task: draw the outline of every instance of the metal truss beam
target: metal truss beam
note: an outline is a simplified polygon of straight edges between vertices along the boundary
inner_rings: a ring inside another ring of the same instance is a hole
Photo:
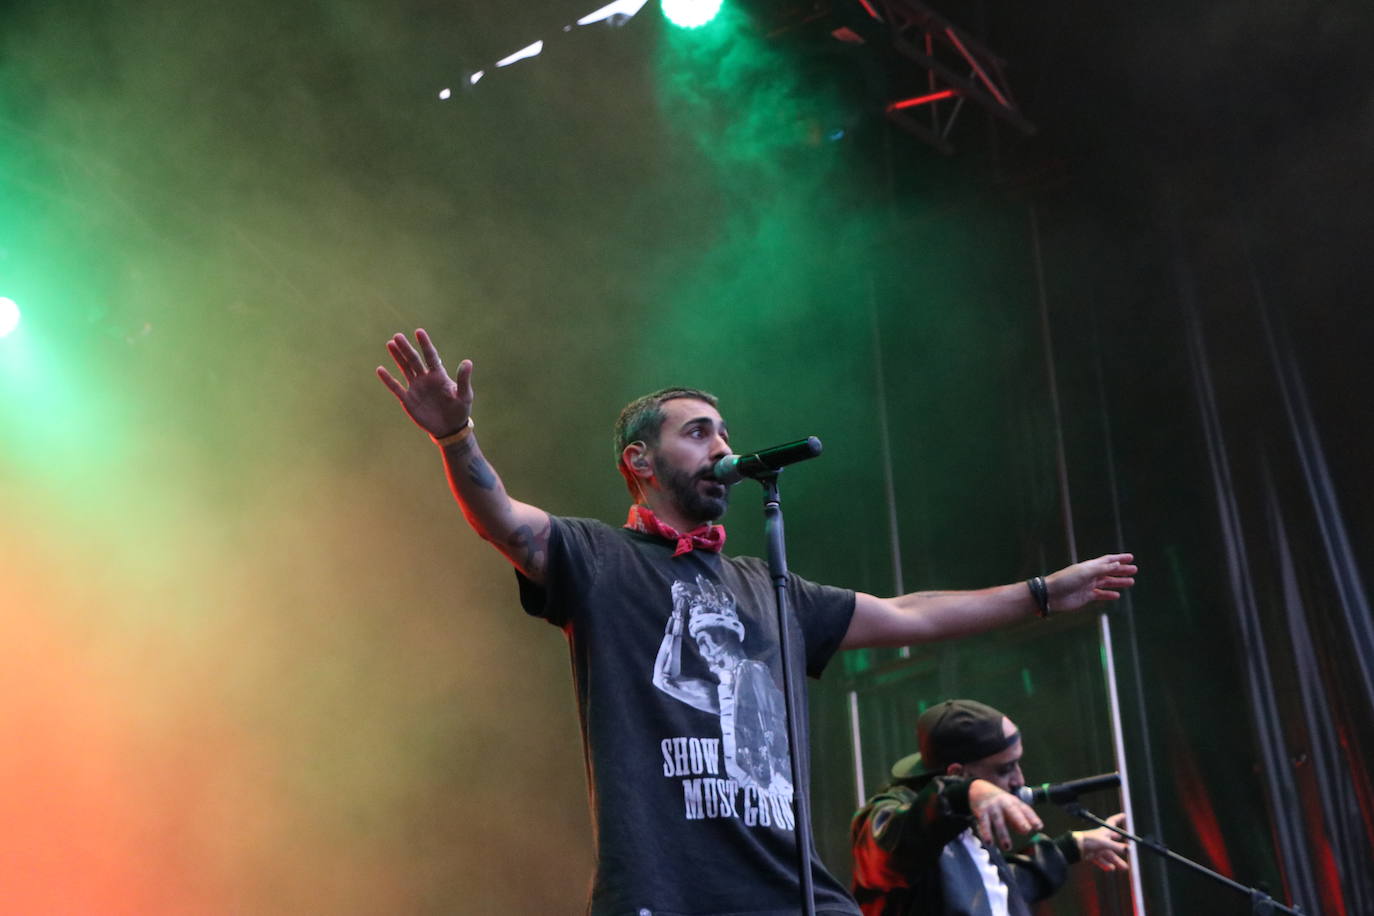
[[[954,152],[948,137],[966,102],[972,102],[1028,136],[1036,132],[1035,126],[1021,114],[1004,73],[1004,61],[970,34],[918,0],[858,0],[869,16],[884,25],[894,51],[926,71],[925,92],[887,102],[886,114],[893,122],[947,154]]]
[[[884,112],[891,121],[944,153],[952,154],[951,132],[968,103],[985,110],[1026,136],[1036,133],[1036,127],[1021,113],[1004,72],[1005,62],[978,39],[919,0],[773,0],[766,4],[772,22],[766,29],[770,35],[824,28],[832,39],[869,48],[886,72]]]

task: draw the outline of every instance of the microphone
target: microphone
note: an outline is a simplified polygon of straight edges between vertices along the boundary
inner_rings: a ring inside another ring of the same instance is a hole
[[[1046,783],[1034,788],[1023,786],[1015,793],[1019,799],[1028,804],[1036,804],[1048,801],[1056,803],[1070,802],[1076,800],[1079,795],[1100,790],[1119,787],[1121,781],[1119,773],[1113,772],[1054,784]]]
[[[745,455],[730,454],[719,460],[713,467],[713,476],[721,483],[731,485],[745,478],[757,479],[771,475],[788,465],[821,455],[822,443],[817,437],[812,436],[805,439],[788,443]]]

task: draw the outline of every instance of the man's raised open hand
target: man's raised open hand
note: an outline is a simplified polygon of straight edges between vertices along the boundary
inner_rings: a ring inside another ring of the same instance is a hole
[[[398,333],[387,342],[387,348],[406,382],[399,382],[385,367],[378,366],[376,371],[379,378],[395,396],[412,420],[433,437],[440,438],[458,431],[468,424],[474,397],[471,381],[473,363],[466,359],[461,362],[454,377],[450,377],[432,340],[424,329],[417,329],[415,336],[420,348],[416,350],[405,335]]]

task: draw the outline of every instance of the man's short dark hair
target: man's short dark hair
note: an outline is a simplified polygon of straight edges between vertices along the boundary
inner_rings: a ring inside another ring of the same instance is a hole
[[[657,444],[665,414],[662,405],[668,401],[678,399],[696,399],[715,407],[718,403],[716,396],[699,389],[683,387],[672,387],[659,390],[636,399],[625,406],[620,413],[615,425],[614,436],[616,465],[620,463],[625,447],[634,442],[641,441],[651,447]]]

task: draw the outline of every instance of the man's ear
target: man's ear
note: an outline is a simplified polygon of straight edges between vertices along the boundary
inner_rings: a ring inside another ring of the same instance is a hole
[[[946,769],[946,775],[955,776],[959,776],[963,774],[964,768],[963,764],[959,763],[950,763]]]
[[[622,452],[622,462],[628,473],[637,478],[647,480],[653,473],[647,454],[647,447],[643,441],[636,441],[627,445]]]

